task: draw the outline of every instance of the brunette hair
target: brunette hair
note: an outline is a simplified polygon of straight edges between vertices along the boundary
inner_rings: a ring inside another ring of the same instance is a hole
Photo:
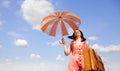
[[[82,42],[86,40],[86,38],[84,38],[82,31],[78,29],[75,29],[80,31],[82,40],[81,39]],[[68,38],[72,39],[76,39],[75,35],[75,31],[72,35],[73,36],[68,36]]]

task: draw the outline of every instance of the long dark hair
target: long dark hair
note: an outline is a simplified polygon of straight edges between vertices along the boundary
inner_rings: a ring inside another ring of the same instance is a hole
[[[86,38],[84,38],[82,31],[78,29],[75,29],[80,31],[82,40],[81,39],[82,42],[86,40]],[[68,36],[68,38],[72,39],[76,39],[75,35],[75,31],[72,35],[73,36]]]

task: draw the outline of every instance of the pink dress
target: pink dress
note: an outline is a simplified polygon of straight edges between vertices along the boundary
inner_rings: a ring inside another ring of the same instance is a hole
[[[87,41],[85,41],[81,42],[77,40],[73,40],[72,43],[71,47],[72,55],[72,56],[68,64],[68,66],[67,71],[84,71],[84,58],[83,51],[86,47],[87,49],[88,44]]]

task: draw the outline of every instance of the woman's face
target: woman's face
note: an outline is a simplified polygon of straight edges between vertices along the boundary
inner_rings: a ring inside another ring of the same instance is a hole
[[[81,35],[80,31],[79,30],[75,30],[74,33],[75,38],[76,37],[80,37]]]

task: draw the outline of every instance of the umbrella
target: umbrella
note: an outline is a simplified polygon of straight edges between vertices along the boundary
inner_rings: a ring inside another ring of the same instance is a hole
[[[61,11],[63,12],[57,11],[56,11],[49,15],[43,18],[41,22],[42,27],[41,28],[42,31],[45,32],[49,33],[50,36],[56,36],[56,30],[58,26],[59,25],[60,25],[61,31],[62,36],[68,35],[68,28],[67,30],[66,25],[68,25],[70,29],[71,27],[74,32],[74,30],[79,28],[77,24],[80,24],[81,22],[80,18],[75,15],[69,11],[65,10]]]

